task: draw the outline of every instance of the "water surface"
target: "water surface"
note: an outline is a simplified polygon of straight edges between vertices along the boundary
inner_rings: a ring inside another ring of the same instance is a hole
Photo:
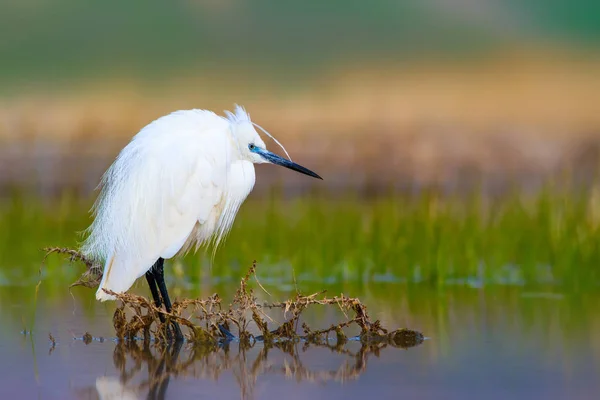
[[[407,327],[421,331],[429,338],[418,346],[406,349],[394,348],[369,349],[351,341],[341,348],[306,347],[302,344],[266,349],[260,343],[242,352],[236,342],[215,351],[184,345],[176,355],[176,349],[144,348],[142,344],[127,346],[116,342],[111,324],[114,303],[102,304],[95,302],[91,289],[74,288],[72,298],[66,290],[51,290],[42,283],[33,316],[33,286],[3,288],[0,297],[0,309],[4,318],[0,348],[0,398],[86,399],[121,398],[216,398],[363,399],[367,396],[394,398],[556,398],[583,399],[594,398],[600,387],[598,380],[600,352],[600,340],[595,329],[600,326],[600,320],[595,312],[600,296],[595,293],[565,293],[553,288],[496,287],[483,289],[456,287],[434,290],[425,285],[374,283],[361,287],[324,285],[332,295],[342,291],[348,295],[361,297],[372,316],[391,329]],[[341,317],[336,310],[316,309],[305,314],[305,320],[311,327],[326,327]],[[236,290],[235,282],[211,287],[207,284],[200,295],[206,297],[216,291],[225,295]],[[291,293],[267,286],[272,298],[283,299]],[[309,292],[316,287],[299,283],[302,290]],[[87,331],[95,337],[87,343],[82,338]],[[24,327],[32,328],[34,335],[22,333]],[[56,339],[54,346],[48,338],[49,332]],[[142,284],[137,291],[145,293]]]

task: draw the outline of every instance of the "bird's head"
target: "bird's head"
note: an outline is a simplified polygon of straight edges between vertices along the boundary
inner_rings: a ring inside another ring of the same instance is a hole
[[[279,165],[310,176],[315,178],[322,179],[318,174],[300,165],[267,150],[264,142],[254,127],[257,127],[274,140],[284,151],[289,158],[289,156],[281,144],[267,132],[259,126],[252,122],[247,112],[240,106],[236,106],[235,113],[226,111],[227,118],[232,125],[234,132],[234,138],[237,142],[241,157],[246,160],[255,164],[268,163]]]

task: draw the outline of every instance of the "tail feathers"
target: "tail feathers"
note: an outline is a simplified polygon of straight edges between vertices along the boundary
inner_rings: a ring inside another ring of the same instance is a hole
[[[116,300],[116,298],[115,296],[108,293],[103,290],[105,288],[102,286],[100,286],[97,291],[96,294],[96,299],[102,302],[109,300]]]
[[[112,300],[116,300],[115,296],[105,292],[104,289],[110,290],[117,293],[123,293],[127,291],[140,276],[144,274],[149,267],[143,268],[144,262],[139,265],[134,265],[119,257],[113,255],[108,258],[104,267],[103,277],[96,293],[96,299],[100,301]]]

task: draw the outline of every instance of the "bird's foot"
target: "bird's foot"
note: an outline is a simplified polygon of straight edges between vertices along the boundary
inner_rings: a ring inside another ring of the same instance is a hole
[[[185,338],[180,327],[178,323],[174,322],[169,322],[166,325],[165,323],[163,327],[165,334],[167,343],[182,343]]]

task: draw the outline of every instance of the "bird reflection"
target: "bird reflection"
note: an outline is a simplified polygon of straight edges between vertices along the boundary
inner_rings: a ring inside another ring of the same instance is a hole
[[[281,376],[293,379],[297,382],[323,383],[332,381],[339,382],[357,379],[366,371],[369,357],[373,355],[378,356],[383,351],[391,347],[404,348],[417,346],[422,342],[422,338],[417,338],[413,341],[392,341],[376,343],[367,343],[353,342],[357,346],[348,345],[353,341],[332,345],[327,342],[318,343],[298,342],[258,343],[253,346],[243,346],[236,342],[211,345],[198,345],[175,343],[168,346],[151,345],[133,341],[120,342],[116,345],[113,356],[113,360],[116,370],[120,373],[118,377],[99,377],[96,381],[96,388],[99,399],[165,399],[171,378],[184,377],[217,381],[224,372],[230,372],[235,377],[242,399],[253,398],[254,388],[259,376]],[[316,347],[326,351],[344,356],[338,367],[331,369],[321,369],[306,366],[301,356],[310,347]],[[356,346],[359,350],[350,350]],[[143,372],[145,366],[148,373]]]

